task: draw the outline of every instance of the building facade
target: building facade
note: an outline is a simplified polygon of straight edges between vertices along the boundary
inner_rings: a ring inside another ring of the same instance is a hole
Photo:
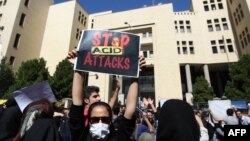
[[[47,18],[49,7],[53,4],[53,0],[41,0],[43,1],[35,0],[0,0],[0,22],[2,41],[3,44],[2,49],[2,56],[6,56],[8,62],[11,66],[15,72],[16,72],[23,61],[26,61],[31,59],[38,58],[40,55],[41,46]]]
[[[241,55],[250,53],[250,20],[249,22],[250,16],[249,12],[250,13],[249,9],[250,5],[250,0],[228,0],[228,2],[229,12],[235,37],[235,41],[237,45],[239,54]]]
[[[230,10],[234,8],[225,0],[192,0],[188,11],[174,12],[172,3],[162,4],[125,11],[118,12],[106,11],[100,13],[88,14],[80,4],[75,0],[68,1],[57,4],[52,4],[52,0],[20,0],[17,2],[13,0],[7,0],[4,6],[0,7],[0,26],[5,26],[2,31],[3,45],[2,51],[16,71],[22,62],[34,58],[42,57],[47,61],[47,65],[51,74],[53,74],[58,63],[64,59],[69,51],[77,47],[83,29],[101,29],[126,32],[130,32],[139,35],[141,39],[141,49],[140,54],[146,58],[147,64],[146,73],[140,77],[140,97],[152,97],[157,102],[162,99],[168,99],[173,98],[182,99],[193,92],[193,86],[196,77],[203,75],[209,83],[214,89],[218,97],[222,96],[225,84],[228,77],[228,63],[237,62],[239,53],[237,49],[240,48],[237,38],[234,34],[241,33],[242,30],[237,31],[235,24],[230,22],[231,17]],[[90,72],[88,76],[88,85],[96,85],[100,87],[101,98],[107,102],[112,92],[112,76],[105,74]],[[118,77],[122,87],[120,93],[126,95],[128,88],[128,79],[124,77]],[[28,2],[28,7],[24,4]],[[249,11],[245,16],[249,16]],[[248,2],[248,0],[242,0]]]

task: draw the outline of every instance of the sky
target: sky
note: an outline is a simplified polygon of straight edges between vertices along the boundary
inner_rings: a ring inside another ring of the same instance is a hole
[[[156,5],[159,3],[165,4],[168,3],[172,3],[174,8],[174,12],[181,11],[189,10],[190,0],[77,0],[84,8],[89,14],[106,11],[111,10],[114,12],[123,11],[133,9],[140,8],[146,5],[149,6]],[[64,2],[69,0],[54,0],[55,3],[59,3]]]

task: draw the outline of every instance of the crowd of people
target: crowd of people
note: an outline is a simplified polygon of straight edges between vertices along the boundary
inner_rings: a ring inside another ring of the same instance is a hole
[[[120,84],[114,76],[115,86],[114,93],[108,103],[100,101],[99,87],[95,86],[88,86],[84,87],[84,79],[81,71],[74,71],[72,90],[72,104],[70,109],[63,107],[57,108],[50,102],[46,99],[41,99],[31,103],[21,112],[14,98],[12,98],[5,103],[5,107],[0,110],[0,140],[3,141],[224,141],[224,125],[250,125],[250,119],[249,115],[244,115],[238,110],[233,107],[226,110],[227,116],[223,119],[218,119],[211,110],[203,111],[199,109],[195,109],[188,103],[182,100],[172,99],[168,100],[160,107],[156,107],[154,100],[150,97],[143,97],[138,104],[139,86],[138,78],[131,78],[127,96],[126,104],[122,105],[117,102],[118,93],[120,89]],[[77,57],[77,52],[74,50],[67,55],[71,61]],[[145,58],[139,57],[140,72],[145,66]]]

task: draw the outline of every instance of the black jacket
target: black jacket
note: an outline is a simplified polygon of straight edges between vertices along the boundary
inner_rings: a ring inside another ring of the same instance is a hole
[[[77,106],[73,105],[71,106],[70,115],[70,126],[72,138],[72,141],[95,141],[91,136],[89,132],[89,126],[85,127],[84,126],[83,109],[85,108],[82,106]],[[113,125],[111,125],[110,133],[105,141],[130,141],[130,137],[132,134],[134,130],[135,124],[135,120],[131,120],[127,119],[123,116],[117,121],[118,127],[116,130],[112,129]]]

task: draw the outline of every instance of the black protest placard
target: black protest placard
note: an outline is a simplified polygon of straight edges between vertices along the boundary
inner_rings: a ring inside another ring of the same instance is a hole
[[[78,55],[75,67],[75,70],[87,71],[104,73],[120,75],[135,77],[138,77],[139,72],[138,61],[140,46],[140,40],[139,36],[129,33],[123,32],[119,32],[104,30],[85,30],[82,35],[78,47]]]

